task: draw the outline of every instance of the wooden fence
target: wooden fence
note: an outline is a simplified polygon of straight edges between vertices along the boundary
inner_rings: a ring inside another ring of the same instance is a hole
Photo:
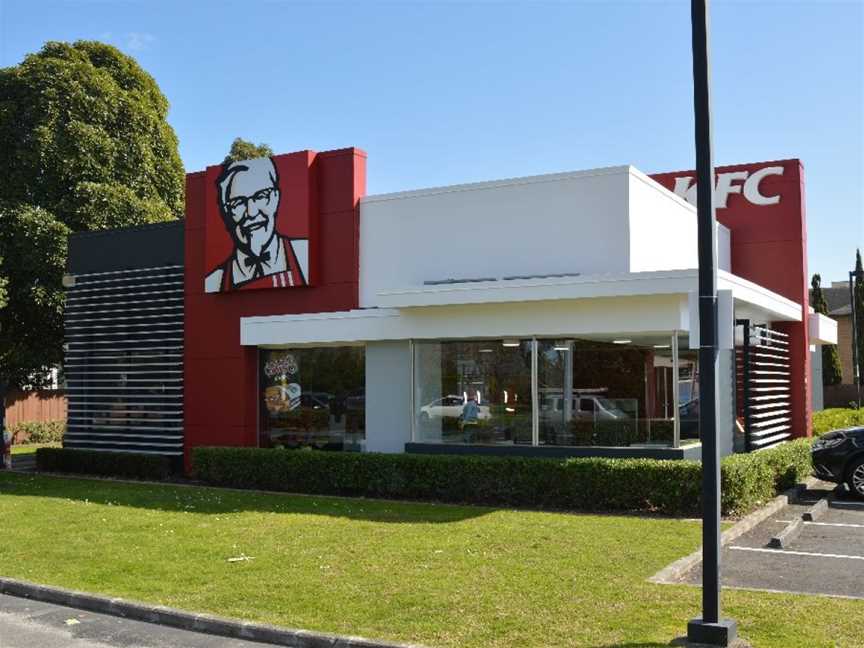
[[[33,391],[16,391],[6,395],[6,425],[11,426],[21,422],[30,421],[43,422],[47,421],[66,420],[67,412],[67,400],[65,391],[59,390],[37,390]]]

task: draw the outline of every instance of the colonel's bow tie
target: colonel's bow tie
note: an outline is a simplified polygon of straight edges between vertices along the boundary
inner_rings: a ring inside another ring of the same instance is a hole
[[[271,258],[271,253],[267,250],[259,256],[248,256],[244,262],[246,266],[250,268],[254,267],[253,278],[258,278],[263,276],[263,263],[269,263]]]

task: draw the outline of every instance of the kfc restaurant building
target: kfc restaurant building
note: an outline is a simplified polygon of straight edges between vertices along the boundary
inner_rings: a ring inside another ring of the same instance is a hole
[[[195,446],[312,447],[357,451],[631,456],[699,458],[696,280],[697,270],[694,172],[649,175],[625,166],[365,196],[366,155],[356,148],[318,153],[307,151],[214,167],[187,176],[186,219],[179,222],[73,236],[70,244],[66,341],[70,404],[66,446],[187,456]],[[809,310],[803,170],[798,159],[719,168],[717,172],[721,446],[724,452],[755,450],[809,433],[817,344],[836,342],[836,325]]]

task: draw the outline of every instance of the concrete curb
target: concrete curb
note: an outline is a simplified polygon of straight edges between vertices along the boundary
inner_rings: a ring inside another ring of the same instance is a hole
[[[772,548],[778,548],[782,549],[798,537],[804,528],[804,522],[812,522],[823,516],[826,512],[835,498],[840,485],[832,491],[832,492],[816,501],[811,508],[803,513],[800,518],[792,521],[779,533],[770,540],[768,546]]]
[[[807,511],[802,514],[802,521],[814,521],[821,517],[828,510],[828,497],[819,500]]]
[[[818,481],[811,476],[805,483],[799,484],[773,499],[765,506],[742,518],[731,528],[721,534],[721,547],[730,543],[796,499],[805,490]],[[698,550],[689,555],[674,562],[649,578],[649,582],[660,584],[677,584],[687,572],[702,561],[702,546]]]
[[[360,637],[335,635],[246,622],[205,614],[201,614],[125,600],[120,598],[112,598],[0,577],[0,593],[59,605],[207,634],[230,638],[261,642],[292,648],[425,648],[418,644],[392,643],[367,639]]]
[[[804,516],[791,522],[779,533],[771,538],[768,544],[768,547],[782,549],[790,543],[799,536],[804,527]]]

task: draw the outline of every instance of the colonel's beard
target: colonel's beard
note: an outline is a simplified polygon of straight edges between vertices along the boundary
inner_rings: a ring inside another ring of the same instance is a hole
[[[235,226],[235,235],[240,247],[243,251],[251,254],[256,257],[260,256],[266,247],[270,242],[274,234],[274,219],[260,213],[254,217],[249,219],[245,219],[242,223]]]

